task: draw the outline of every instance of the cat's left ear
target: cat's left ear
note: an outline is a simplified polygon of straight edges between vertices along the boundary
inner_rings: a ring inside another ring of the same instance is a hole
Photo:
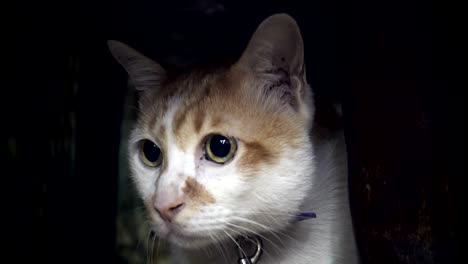
[[[306,104],[309,104],[308,100],[302,100],[309,97],[309,93],[306,78],[304,59],[304,50],[302,37],[298,26],[295,20],[290,16],[286,14],[275,14],[264,20],[259,26],[251,38],[247,47],[237,64],[252,73],[257,77],[265,81],[267,91],[273,91],[297,109],[301,100]]]
[[[128,73],[133,84],[138,92],[142,92],[149,89],[158,89],[166,79],[166,72],[159,64],[148,58],[127,45],[115,40],[109,40],[108,44],[110,51],[114,57],[125,69]]]

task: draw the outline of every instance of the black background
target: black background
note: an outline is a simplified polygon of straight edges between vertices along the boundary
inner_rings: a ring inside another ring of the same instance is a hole
[[[118,154],[122,108],[126,87],[126,74],[107,51],[106,40],[117,39],[128,44],[159,62],[169,70],[194,63],[239,56],[257,25],[269,15],[279,12],[289,13],[297,20],[304,37],[308,79],[320,102],[328,102],[333,99],[343,100],[344,125],[349,149],[351,202],[360,250],[364,263],[459,263],[455,258],[456,222],[460,213],[457,209],[464,179],[461,173],[451,173],[448,164],[448,92],[454,81],[443,76],[445,64],[438,61],[449,59],[458,60],[458,54],[447,48],[446,20],[436,17],[437,7],[430,1],[395,2],[363,1],[205,1],[109,1],[15,2],[15,18],[11,21],[15,36],[14,49],[3,51],[7,55],[13,54],[15,63],[12,88],[5,90],[2,102],[8,147],[16,143],[16,155],[6,154],[7,169],[13,192],[6,201],[5,216],[12,222],[4,227],[14,260],[6,263],[21,263],[32,260],[36,263],[118,263],[115,250],[115,217],[116,213]],[[72,162],[63,149],[55,145],[55,154],[51,154],[51,142],[75,132],[65,121],[69,112],[76,112],[76,160]],[[78,92],[73,92],[73,84],[77,82]]]

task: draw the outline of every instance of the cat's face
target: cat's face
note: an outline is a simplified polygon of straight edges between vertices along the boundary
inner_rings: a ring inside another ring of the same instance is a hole
[[[183,247],[198,247],[242,234],[269,232],[283,228],[294,218],[312,183],[313,168],[313,157],[309,133],[311,127],[313,110],[303,68],[302,39],[295,23],[291,18],[282,15],[269,18],[258,29],[240,60],[229,69],[205,74],[192,73],[176,80],[166,81],[164,72],[160,66],[120,43],[110,42],[112,52],[126,68],[138,89],[142,91],[139,119],[130,140],[129,154],[133,177],[151,219],[152,226],[157,235]]]

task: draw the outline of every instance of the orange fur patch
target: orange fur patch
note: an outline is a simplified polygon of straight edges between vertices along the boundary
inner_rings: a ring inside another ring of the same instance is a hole
[[[198,202],[204,204],[214,203],[216,201],[215,200],[211,193],[201,184],[194,178],[192,177],[188,177],[185,181],[185,186],[182,190],[187,196],[189,198],[193,201]]]
[[[173,126],[173,133],[176,133],[181,130],[181,128],[185,121],[187,117],[187,113],[185,112],[189,109],[183,109],[183,111],[178,111],[175,115],[173,121],[172,128]]]
[[[269,163],[273,163],[275,160],[275,155],[259,142],[244,142],[244,147],[246,148],[243,155],[240,160],[240,162],[241,166],[250,167],[254,167],[258,164],[264,162]]]
[[[217,127],[221,125],[222,123],[222,118],[218,116],[217,116],[213,118],[212,118],[211,122],[211,126],[213,127]]]
[[[205,115],[205,113],[201,111],[197,111],[193,119],[193,125],[196,133],[199,133],[204,121]]]

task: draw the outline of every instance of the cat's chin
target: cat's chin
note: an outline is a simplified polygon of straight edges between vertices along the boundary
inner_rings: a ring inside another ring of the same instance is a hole
[[[169,232],[166,238],[166,239],[171,242],[171,243],[183,248],[190,249],[198,249],[203,248],[215,242],[211,237],[197,236],[189,236],[174,232]]]

